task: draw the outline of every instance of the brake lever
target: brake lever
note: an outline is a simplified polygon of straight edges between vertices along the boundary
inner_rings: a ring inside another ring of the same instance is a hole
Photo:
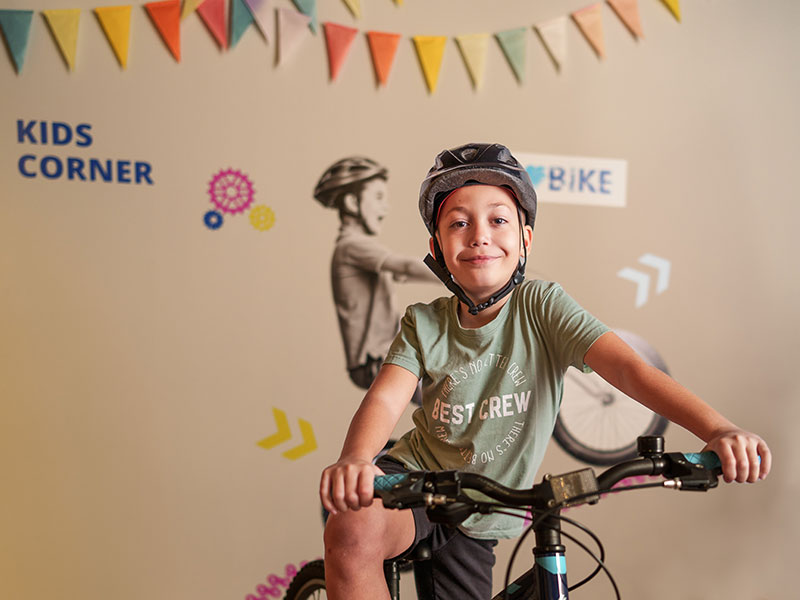
[[[663,485],[668,488],[689,491],[706,491],[718,486],[718,477],[721,473],[721,466],[718,456],[711,451],[697,454],[669,453],[662,455],[667,462],[663,474],[667,479]]]

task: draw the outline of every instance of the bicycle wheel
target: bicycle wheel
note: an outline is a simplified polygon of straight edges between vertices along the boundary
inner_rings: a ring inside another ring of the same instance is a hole
[[[316,560],[308,563],[302,567],[292,581],[287,590],[284,600],[326,600],[327,596],[325,583],[324,566],[323,560]]]
[[[559,414],[554,429],[553,436],[561,448],[579,460],[598,466],[614,464],[637,456],[637,437],[645,435],[661,435],[669,424],[667,419],[651,411],[612,386],[595,373],[586,374],[570,368],[564,378],[564,394]],[[668,374],[666,365],[661,357],[651,345],[639,336],[622,330],[615,330],[616,334],[632,347],[647,363]]]

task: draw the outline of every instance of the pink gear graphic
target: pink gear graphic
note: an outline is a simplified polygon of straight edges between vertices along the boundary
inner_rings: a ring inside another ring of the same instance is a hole
[[[219,172],[212,179],[209,185],[209,193],[212,203],[224,213],[235,214],[245,211],[252,203],[254,199],[254,191],[252,183],[245,174],[237,170],[227,169]]]

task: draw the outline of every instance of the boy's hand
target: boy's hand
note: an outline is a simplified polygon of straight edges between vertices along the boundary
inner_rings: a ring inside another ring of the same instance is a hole
[[[771,453],[766,443],[758,435],[739,429],[732,429],[721,433],[709,440],[704,450],[712,450],[719,456],[723,472],[723,477],[726,482],[736,481],[741,483],[746,482],[753,483],[768,476],[771,466]]]
[[[349,510],[358,510],[362,507],[366,507],[372,505],[374,494],[374,476],[385,474],[370,461],[361,459],[340,459],[338,462],[328,467],[323,471],[320,484],[320,497],[324,508],[331,514],[336,514]]]

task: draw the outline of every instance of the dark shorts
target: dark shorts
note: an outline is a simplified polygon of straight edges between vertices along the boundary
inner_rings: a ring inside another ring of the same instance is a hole
[[[469,537],[456,528],[437,523],[432,523],[428,518],[424,508],[411,509],[413,514],[416,532],[414,542],[399,558],[410,555],[421,542],[426,543],[431,552],[431,559],[413,563],[417,588],[421,597],[428,597],[438,600],[486,600],[492,597],[492,569],[495,563],[494,548],[497,544],[497,540],[481,540]],[[376,461],[377,466],[387,474],[399,473],[409,471],[406,467],[397,461],[387,456],[382,456]]]

